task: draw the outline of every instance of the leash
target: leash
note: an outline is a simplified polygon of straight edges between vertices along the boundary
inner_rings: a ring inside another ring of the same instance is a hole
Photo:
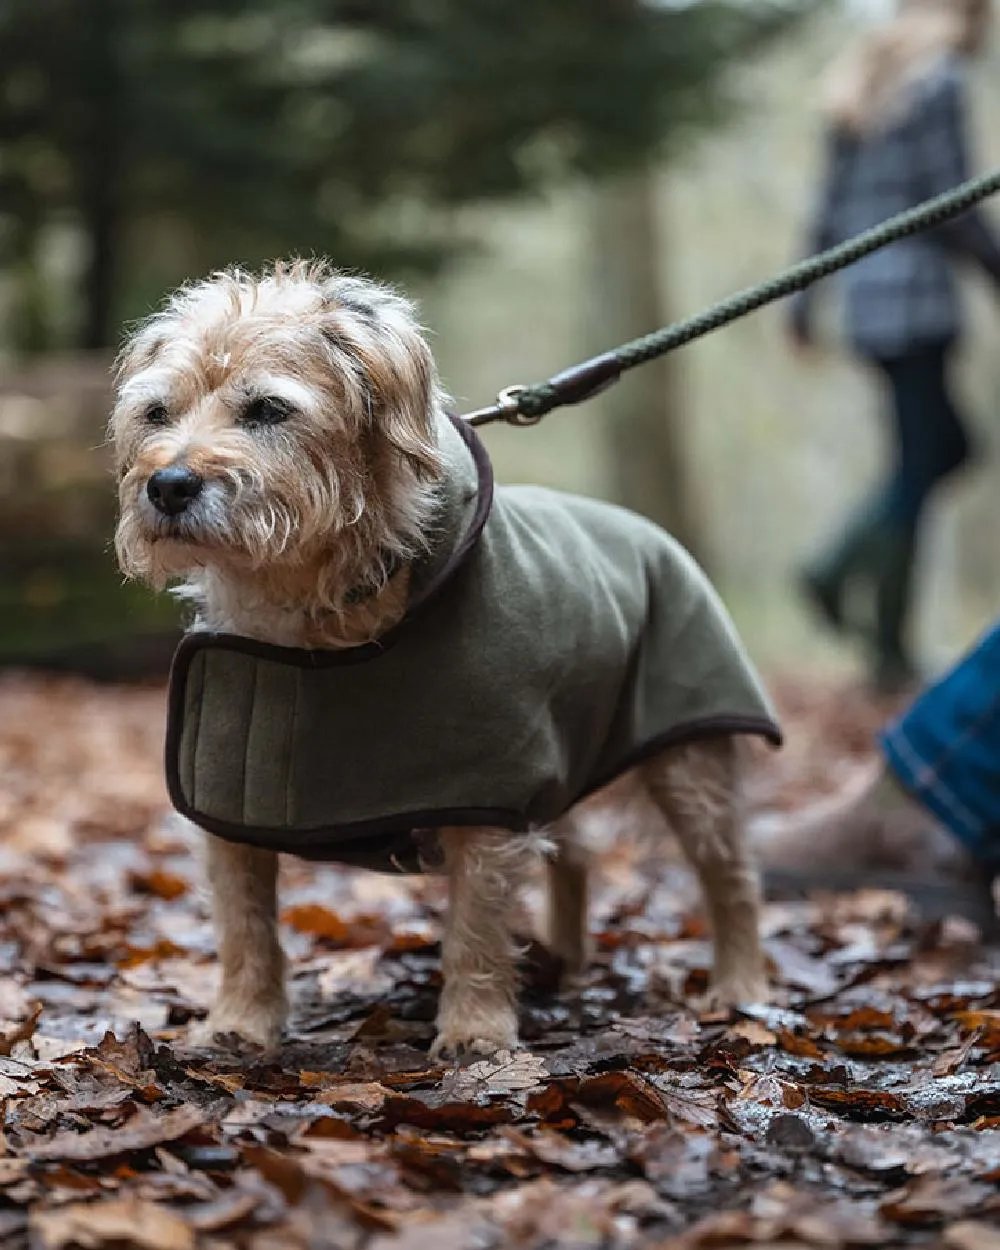
[[[501,421],[516,426],[532,426],[553,409],[581,403],[616,383],[624,372],[667,354],[752,313],[765,306],[797,292],[896,241],[944,223],[1000,191],[1000,169],[968,181],[950,191],[903,212],[845,242],[805,260],[782,273],[719,302],[698,315],[670,325],[569,368],[538,384],[509,386],[500,392],[494,404],[465,415],[465,420],[475,427]]]

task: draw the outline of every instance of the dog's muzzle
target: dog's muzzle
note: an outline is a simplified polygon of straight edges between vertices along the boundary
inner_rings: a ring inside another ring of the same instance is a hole
[[[204,483],[203,478],[191,469],[183,466],[171,466],[155,471],[149,478],[146,488],[147,497],[158,512],[169,517],[177,516],[184,512],[201,493]]]

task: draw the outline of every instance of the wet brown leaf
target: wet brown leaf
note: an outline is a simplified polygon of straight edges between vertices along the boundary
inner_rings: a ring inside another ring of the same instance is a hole
[[[189,882],[183,878],[160,867],[156,867],[150,870],[134,872],[131,877],[133,888],[168,901],[178,899],[189,891]]]
[[[787,1053],[806,1058],[820,1059],[824,1058],[824,1053],[813,1038],[805,1036],[799,1036],[787,1029],[779,1029],[777,1033],[778,1043]]]
[[[979,1212],[993,1195],[989,1187],[958,1177],[919,1177],[904,1188],[889,1196],[881,1205],[880,1210],[887,1219],[904,1224],[934,1224]]]
[[[205,1123],[205,1114],[199,1107],[189,1104],[159,1115],[141,1109],[120,1128],[97,1128],[81,1133],[67,1131],[58,1134],[49,1141],[29,1145],[25,1152],[33,1161],[56,1160],[91,1162],[106,1159],[177,1140]]]
[[[381,1109],[387,1097],[391,1097],[391,1091],[379,1082],[360,1082],[344,1081],[341,1077],[331,1080],[328,1074],[320,1073],[302,1072],[300,1076],[304,1088],[314,1088],[318,1090],[317,1099],[326,1105],[358,1113],[374,1113]]]
[[[343,947],[362,947],[381,944],[390,937],[383,921],[378,917],[363,916],[357,917],[348,922],[320,904],[306,903],[286,908],[282,913],[282,922],[304,934],[323,939],[333,945]]]
[[[576,1142],[561,1134],[544,1129],[530,1135],[512,1130],[505,1130],[505,1138],[531,1157],[570,1173],[582,1173],[615,1167],[621,1160],[621,1154],[615,1147],[594,1139]]]
[[[943,1235],[943,1246],[948,1250],[1000,1250],[1000,1229],[996,1222],[989,1224],[973,1220],[956,1222],[946,1228]]]
[[[586,1107],[607,1110],[612,1108],[621,1116],[647,1123],[665,1119],[669,1116],[669,1109],[663,1095],[648,1081],[636,1073],[625,1071],[611,1072],[588,1078],[581,1082],[574,1095],[574,1101]]]
[[[754,1020],[744,1020],[736,1023],[730,1030],[730,1034],[743,1039],[756,1046],[771,1046],[777,1043],[777,1035],[758,1021]]]
[[[213,1201],[199,1204],[185,1211],[185,1217],[192,1228],[198,1233],[210,1233],[228,1229],[243,1222],[257,1210],[264,1200],[262,1193],[245,1190],[233,1189]]]
[[[13,1048],[17,1043],[30,1040],[34,1035],[43,1008],[41,1002],[33,1005],[27,1017],[23,1020],[6,1028],[0,1035],[0,1055],[9,1056]]]
[[[138,1250],[195,1250],[195,1232],[181,1216],[157,1204],[130,1198],[73,1204],[50,1211],[33,1212],[30,1223],[31,1230],[43,1250],[62,1250],[65,1246],[100,1247],[112,1244],[133,1246]]]
[[[810,1100],[824,1107],[841,1110],[852,1119],[903,1119],[909,1116],[909,1110],[900,1096],[888,1091],[868,1089],[841,1089],[833,1087],[811,1087],[809,1093]]]

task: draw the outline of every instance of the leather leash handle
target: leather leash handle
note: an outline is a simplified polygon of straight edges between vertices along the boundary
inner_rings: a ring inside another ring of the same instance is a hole
[[[536,424],[553,408],[580,404],[607,389],[619,380],[623,367],[615,352],[607,352],[599,356],[564,370],[550,378],[544,385],[547,397],[545,406],[529,415],[521,412],[518,403],[518,397],[527,388],[519,385],[510,386],[500,393],[495,404],[468,414],[463,418],[475,427],[500,420],[516,426],[530,426]]]

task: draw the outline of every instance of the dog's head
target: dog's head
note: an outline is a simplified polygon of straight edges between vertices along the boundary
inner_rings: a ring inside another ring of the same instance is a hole
[[[393,565],[419,551],[440,466],[433,425],[443,401],[431,355],[405,299],[373,282],[336,273],[322,263],[294,261],[255,276],[233,269],[180,289],[127,343],[119,359],[116,402],[110,427],[119,481],[120,518],[115,539],[122,570],[158,586],[202,568],[221,568],[234,573],[322,570],[332,608],[359,580],[375,588]]]

